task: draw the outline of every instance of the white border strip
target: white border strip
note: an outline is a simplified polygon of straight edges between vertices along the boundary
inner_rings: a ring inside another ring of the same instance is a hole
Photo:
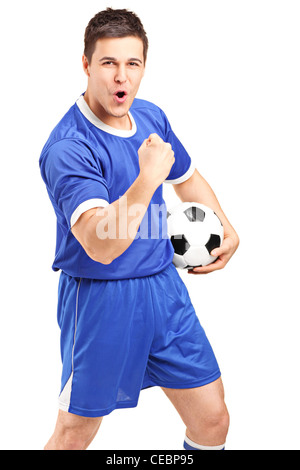
[[[135,121],[129,110],[128,114],[132,125],[132,130],[127,130],[117,129],[106,124],[99,119],[92,111],[85,100],[83,95],[81,95],[76,102],[77,105],[82,114],[94,125],[98,128],[107,133],[120,137],[126,138],[131,137],[136,134],[137,128]]]
[[[199,450],[221,450],[225,448],[225,444],[218,446],[203,446],[193,442],[185,435],[185,442],[192,447]]]
[[[109,205],[109,204],[106,200],[102,199],[92,199],[85,201],[79,205],[73,213],[71,217],[70,224],[71,222],[71,228],[72,228],[82,214],[88,210],[94,208],[101,207],[105,207]]]
[[[192,162],[189,169],[184,175],[183,175],[179,178],[172,180],[165,180],[165,183],[174,184],[179,184],[184,182],[188,180],[193,174],[196,168],[194,164]]]

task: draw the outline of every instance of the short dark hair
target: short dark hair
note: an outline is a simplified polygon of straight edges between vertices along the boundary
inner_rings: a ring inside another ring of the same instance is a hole
[[[121,38],[131,36],[139,37],[142,40],[144,48],[143,49],[144,62],[146,63],[148,48],[148,39],[142,23],[136,14],[126,9],[116,9],[108,8],[96,14],[90,21],[86,28],[84,41],[85,45],[84,49],[84,53],[90,64],[97,40],[103,38]]]

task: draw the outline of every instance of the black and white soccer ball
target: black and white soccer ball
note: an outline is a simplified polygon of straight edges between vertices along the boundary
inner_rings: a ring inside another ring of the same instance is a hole
[[[221,246],[224,238],[224,231],[223,226],[220,220],[213,210],[200,203],[190,202],[183,202],[167,212],[168,235],[175,251],[173,260],[173,264],[178,268],[185,269],[209,265],[218,259],[210,254],[212,250]]]

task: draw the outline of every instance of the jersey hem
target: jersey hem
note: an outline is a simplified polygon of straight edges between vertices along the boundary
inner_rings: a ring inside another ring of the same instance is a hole
[[[128,408],[132,408],[137,407],[138,403],[138,399],[134,401],[122,402],[115,403],[109,407],[104,409],[100,409],[90,410],[77,407],[71,405],[69,406],[60,402],[59,403],[59,408],[64,411],[77,415],[85,417],[101,417],[109,414],[116,409]],[[147,389],[154,386],[159,386],[164,388],[185,389],[200,387],[206,385],[213,382],[222,376],[220,371],[215,373],[204,379],[190,382],[186,383],[170,383],[166,384],[160,383],[154,383],[152,382],[147,385],[145,384],[141,390]]]
[[[154,380],[149,381],[144,384],[142,390],[146,389],[153,386],[159,386],[165,388],[183,389],[188,388],[195,388],[210,384],[221,377],[221,373],[219,369],[217,371],[210,375],[200,380],[191,381],[184,383],[183,382],[177,383],[179,382],[170,383],[154,382]]]
[[[188,170],[185,174],[180,177],[176,179],[167,179],[163,182],[170,184],[179,184],[184,182],[188,180],[193,174],[196,168],[194,164],[192,162]]]
[[[137,399],[137,401],[123,402],[116,403],[108,408],[103,409],[87,410],[89,409],[80,408],[70,405],[68,408],[68,406],[61,403],[59,403],[59,407],[62,411],[66,411],[73,414],[85,417],[101,417],[109,414],[116,409],[127,408],[132,408],[137,407],[138,401]]]
[[[72,215],[70,220],[70,224],[71,228],[73,227],[83,213],[91,209],[99,207],[106,207],[110,204],[109,203],[108,201],[102,198],[92,198],[94,199],[89,199],[81,203],[75,210]]]

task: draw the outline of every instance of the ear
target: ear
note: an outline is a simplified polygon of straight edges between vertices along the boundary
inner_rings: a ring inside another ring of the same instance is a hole
[[[87,58],[83,53],[82,59],[83,69],[86,75],[89,77],[90,75],[89,67],[89,63]]]

